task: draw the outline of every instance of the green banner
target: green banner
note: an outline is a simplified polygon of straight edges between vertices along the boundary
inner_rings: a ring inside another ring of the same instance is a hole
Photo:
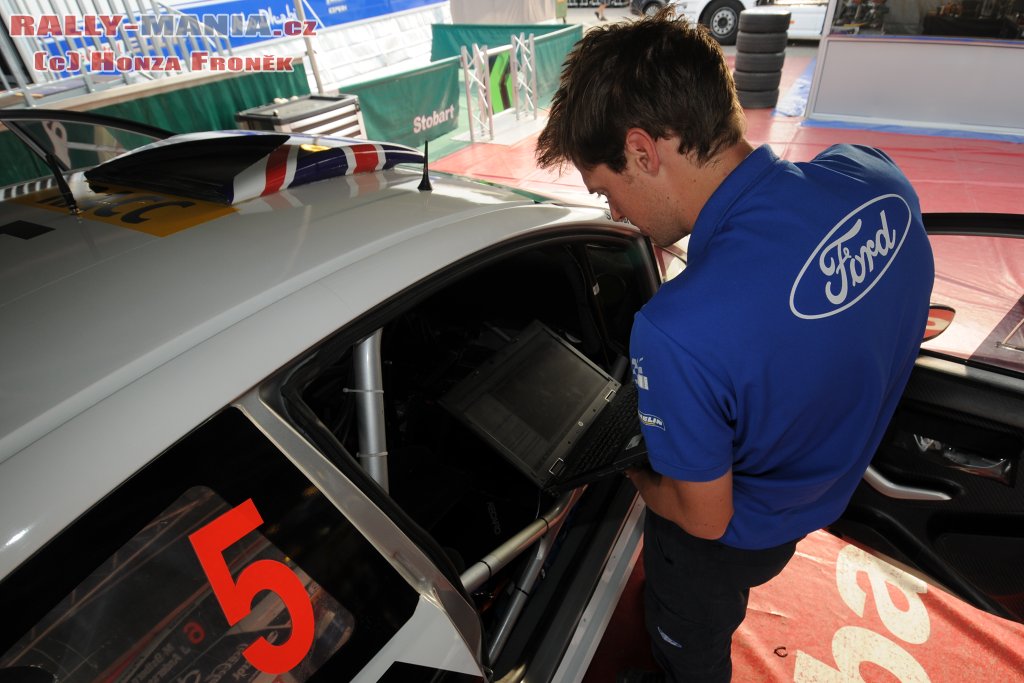
[[[536,37],[564,30],[566,26],[555,24],[512,24],[494,25],[472,24],[432,24],[431,60],[438,60],[460,55],[462,46],[469,48],[475,44],[493,49],[510,45],[512,35],[527,35],[532,34]],[[578,26],[578,31],[577,40],[582,37],[582,27]]]
[[[535,52],[535,66],[537,77],[537,92],[538,106],[546,106],[558,88],[563,64],[568,54],[576,43],[583,37],[583,27],[579,25],[571,25],[558,31],[534,38]]]
[[[497,113],[511,107],[511,89],[515,86],[509,70],[508,49],[498,52],[496,48],[510,45],[513,35],[527,37],[533,33],[535,51],[534,62],[537,78],[537,104],[544,107],[557,89],[564,60],[574,45],[582,38],[583,27],[579,25],[446,25],[434,24],[432,28],[433,41],[432,52],[433,59],[461,55],[461,46],[486,45],[489,51],[492,110]]]
[[[432,140],[458,128],[459,112],[459,59],[453,58],[434,63],[426,67],[370,81],[343,86],[340,93],[358,95],[368,139],[392,142],[417,147],[427,140]]]
[[[179,133],[240,128],[234,117],[237,112],[273,102],[275,98],[309,95],[309,88],[304,67],[297,59],[292,72],[260,72],[237,74],[232,77],[130,100],[92,110],[98,113],[146,123]]]

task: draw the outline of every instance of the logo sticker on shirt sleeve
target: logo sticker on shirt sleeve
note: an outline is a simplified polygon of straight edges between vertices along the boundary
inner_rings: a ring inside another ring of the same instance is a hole
[[[880,281],[894,260],[909,233],[912,213],[908,203],[899,195],[889,194],[877,197],[863,204],[840,220],[817,246],[797,276],[790,294],[790,310],[799,318],[814,319],[832,316],[856,304]]]
[[[632,370],[634,382],[638,389],[647,390],[649,389],[648,377],[644,375],[642,365],[643,357],[631,359]]]
[[[663,420],[658,416],[640,411],[638,413],[641,423],[645,426],[660,429],[665,432],[665,425]]]

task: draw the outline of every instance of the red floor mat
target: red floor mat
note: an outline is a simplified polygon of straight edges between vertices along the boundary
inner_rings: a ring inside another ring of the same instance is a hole
[[[747,617],[733,641],[734,683],[848,683],[859,681],[870,683],[1007,683],[1024,680],[1023,626],[974,609],[951,596],[823,531],[802,540],[792,561],[780,575],[767,584],[752,590]],[[642,565],[630,579],[583,683],[613,683],[617,672],[628,667],[653,668],[642,620]]]

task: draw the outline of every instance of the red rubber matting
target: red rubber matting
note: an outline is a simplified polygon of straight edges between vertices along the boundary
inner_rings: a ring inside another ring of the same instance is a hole
[[[856,683],[1010,683],[1024,680],[1024,626],[973,609],[956,598],[824,532],[816,532],[798,544],[796,556],[777,578],[752,590],[746,619],[734,637],[732,651],[735,683]],[[638,565],[625,589],[583,683],[613,683],[617,672],[629,667],[653,668],[642,616],[643,567]]]

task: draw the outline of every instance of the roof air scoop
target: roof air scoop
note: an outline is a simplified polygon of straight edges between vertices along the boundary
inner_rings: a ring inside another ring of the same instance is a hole
[[[415,149],[399,145],[355,139],[249,131],[179,135],[145,146],[111,160],[86,172],[87,180],[141,188],[231,205],[300,185],[335,177],[386,170],[400,163],[423,163],[425,157]]]

